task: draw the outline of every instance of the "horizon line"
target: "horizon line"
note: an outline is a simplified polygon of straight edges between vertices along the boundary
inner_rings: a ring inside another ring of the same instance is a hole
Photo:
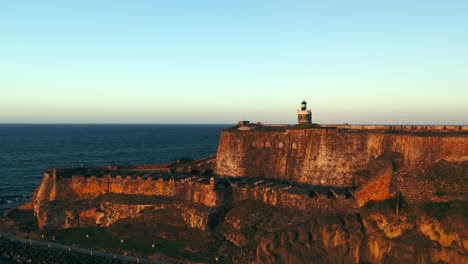
[[[69,123],[65,122],[61,123],[57,122],[50,123],[30,122],[20,122],[16,123],[10,122],[6,123],[0,122],[0,125],[237,125],[239,122],[231,123],[111,123],[101,122],[103,123],[83,122]],[[468,123],[462,124],[438,123],[414,124],[416,123],[348,123],[317,123],[317,125],[355,125],[388,126],[406,126],[410,125],[421,126],[468,126]],[[273,123],[251,122],[252,124],[259,123],[265,125],[284,125],[293,126],[298,124]]]

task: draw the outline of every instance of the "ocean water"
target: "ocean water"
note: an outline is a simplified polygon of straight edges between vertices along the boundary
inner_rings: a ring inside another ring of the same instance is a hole
[[[182,157],[200,158],[216,153],[220,131],[230,125],[28,125],[20,125],[0,124],[0,209],[13,207],[29,200],[41,180],[43,171],[48,167],[63,166],[122,165],[172,162],[176,159]]]

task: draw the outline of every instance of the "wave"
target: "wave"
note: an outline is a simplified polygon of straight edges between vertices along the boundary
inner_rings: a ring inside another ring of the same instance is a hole
[[[1,196],[0,194],[0,205],[9,204],[14,204],[27,202],[31,200],[31,196],[27,195],[9,195]]]

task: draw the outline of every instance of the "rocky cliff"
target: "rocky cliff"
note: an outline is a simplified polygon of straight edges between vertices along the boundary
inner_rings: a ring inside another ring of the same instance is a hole
[[[249,241],[239,234],[240,240],[232,235],[226,237],[241,245],[255,244],[253,262],[260,263],[464,263],[468,260],[466,242],[466,230],[451,227],[452,223],[448,223],[424,216],[420,216],[410,221],[406,215],[397,215],[386,213],[365,213],[345,215],[326,215],[304,216],[293,218],[287,217],[279,212],[264,212],[257,210],[256,216],[251,223],[255,224],[256,236]],[[229,222],[235,221],[235,211],[228,215]],[[240,215],[246,215],[245,211]]]

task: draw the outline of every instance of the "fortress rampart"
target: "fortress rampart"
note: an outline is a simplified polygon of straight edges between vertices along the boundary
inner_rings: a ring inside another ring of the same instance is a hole
[[[422,174],[430,165],[442,160],[453,162],[460,162],[468,160],[468,126],[353,126],[345,125],[341,126],[321,126],[305,129],[276,129],[264,130],[260,129],[240,130],[236,128],[225,130],[221,133],[215,168],[215,173],[219,175],[227,175],[237,177],[261,177],[274,178],[314,185],[337,186],[355,186],[358,177],[369,172],[369,168],[374,160],[385,159],[391,161],[395,170],[402,169],[412,175]]]
[[[121,219],[138,217],[143,210],[173,212],[179,210],[178,213],[185,225],[202,230],[210,229],[218,223],[223,216],[223,212],[245,200],[250,200],[280,208],[306,211],[312,209],[318,212],[328,213],[337,212],[354,212],[358,207],[354,196],[355,189],[293,185],[270,179],[260,178],[222,178],[215,176],[208,176],[180,174],[156,174],[146,175],[148,171],[141,171],[144,176],[94,175],[73,175],[73,169],[55,169],[44,172],[44,177],[33,198],[34,209],[40,228],[63,228],[98,225],[107,226]],[[50,207],[56,208],[51,212]]]
[[[171,178],[169,179],[162,177],[155,179],[149,177],[144,180],[141,176],[134,178],[129,176],[125,177],[111,177],[107,175],[101,177],[91,176],[93,177],[74,176],[69,180],[63,180],[59,182],[65,189],[69,189],[77,199],[92,199],[107,193],[133,195],[177,197],[179,199],[189,201],[211,207],[216,207],[223,204],[223,198],[222,193],[217,194],[214,184],[214,180],[210,183],[200,183],[203,181],[209,181],[209,179],[194,177],[184,179],[177,182]]]
[[[172,210],[177,207],[181,210],[180,215],[187,225],[194,228],[207,229],[219,216],[218,210],[224,206],[225,186],[223,182],[216,182],[214,178],[208,176],[192,175],[181,175],[161,174],[158,169],[153,174],[144,169],[140,175],[129,176],[123,176],[107,174],[101,175],[86,175],[72,174],[75,170],[79,171],[83,168],[73,169],[53,169],[45,172],[41,183],[33,197],[34,211],[38,219],[40,228],[74,227],[100,224],[107,226],[120,219],[130,217],[136,217],[143,209],[162,210]],[[53,212],[48,210],[52,204],[68,205],[63,207],[63,211],[58,210]],[[114,174],[118,172],[116,168],[112,168]]]
[[[325,127],[342,129],[361,130],[373,130],[396,131],[405,131],[409,132],[411,131],[420,132],[424,131],[431,132],[440,131],[438,132],[463,131],[468,131],[468,126],[464,125],[357,125],[341,124],[335,125],[331,124],[329,125],[320,125],[320,127]]]
[[[56,175],[56,171],[49,171],[44,173],[43,182],[41,185],[44,190],[44,194],[49,194],[48,201],[61,200],[82,200],[93,199],[106,194],[138,195],[176,197],[177,199],[189,201],[211,207],[219,206],[223,204],[223,198],[222,193],[217,192],[221,185],[215,185],[214,180],[207,177],[192,176],[188,177],[172,177],[168,174],[162,174],[144,177],[140,176],[115,176],[107,175],[99,176],[93,175],[89,176],[75,175],[64,177],[60,175]]]

